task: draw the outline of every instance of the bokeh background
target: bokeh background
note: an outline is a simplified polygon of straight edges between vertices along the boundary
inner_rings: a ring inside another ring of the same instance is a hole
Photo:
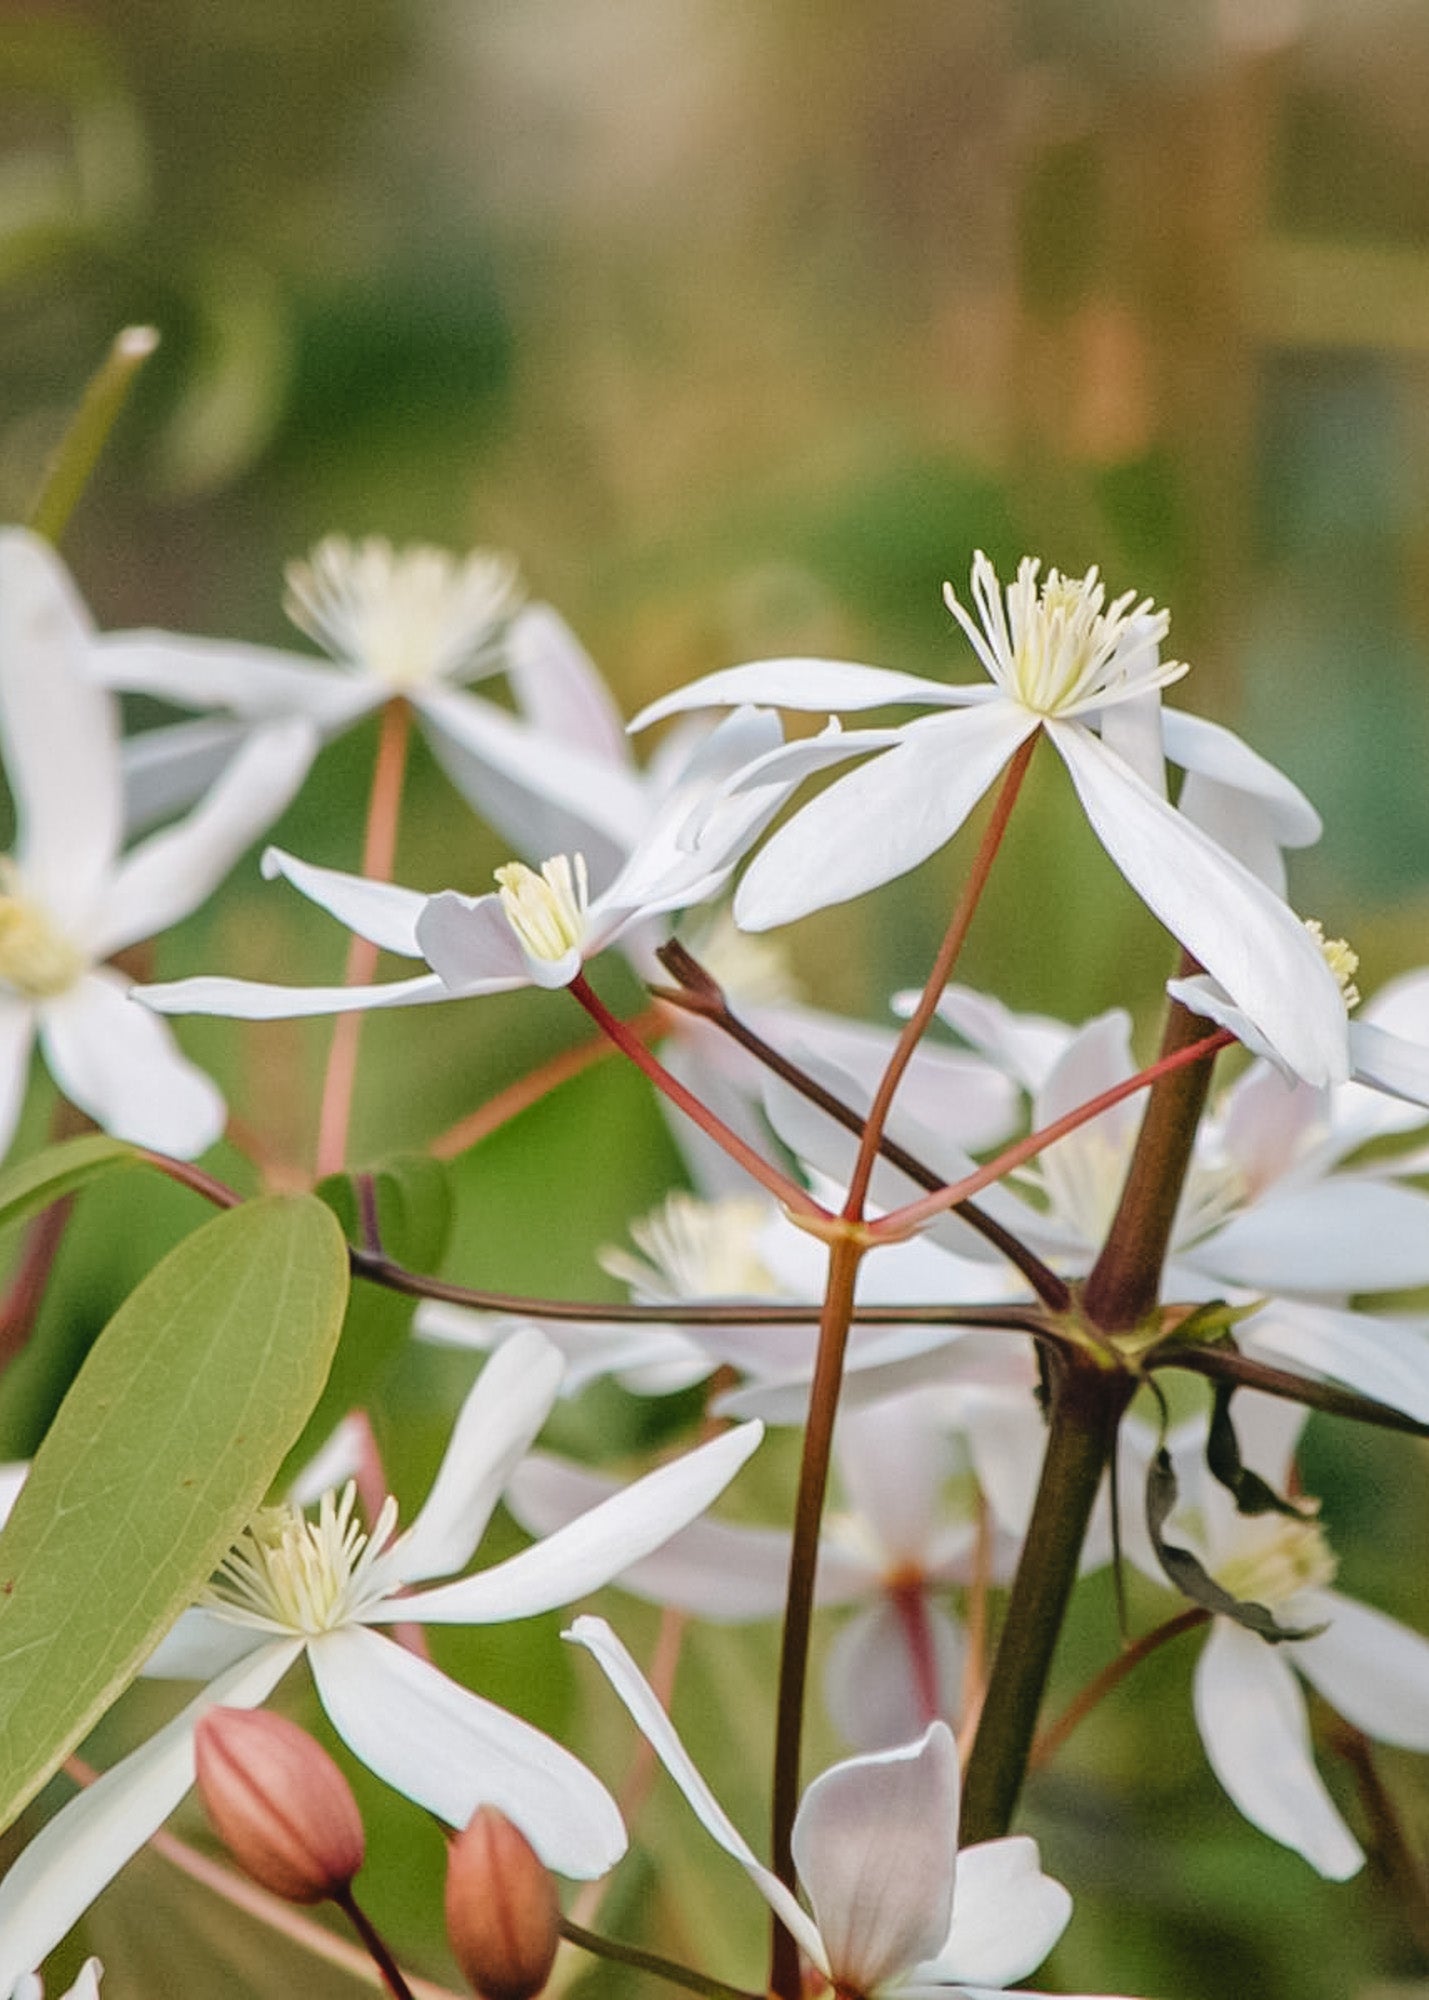
[[[578,629],[629,707],[698,672],[770,652],[817,651],[963,677],[971,667],[939,599],[981,545],[1007,566],[1025,549],[1171,606],[1173,651],[1195,667],[1174,698],[1244,729],[1323,809],[1327,840],[1295,864],[1295,900],[1359,946],[1368,987],[1429,956],[1429,19],[1421,0],[821,0],[244,0],[55,0],[0,13],[0,510],[20,518],[81,385],[120,323],[153,321],[164,335],[65,545],[97,619],[285,643],[281,566],[327,531],[517,550],[529,579]],[[1185,1713],[1186,1658],[1163,1657],[1035,1790],[1031,1820],[1080,1907],[1045,1983],[1160,1993],[1372,2000],[1422,1992],[1422,1958],[1379,1881],[1329,1888],[1243,1827],[1204,1776]],[[618,1235],[675,1170],[658,1122],[602,1072],[461,1170],[452,1268],[482,1282],[593,1291],[592,1245]],[[1079,825],[1055,770],[1040,769],[966,967],[1013,1002],[1075,1017],[1119,999],[1152,1020],[1166,948]],[[370,1022],[356,1136],[364,1156],[422,1140],[578,1026],[521,1002],[471,1020]],[[94,1919],[112,1994],[285,1991],[262,1947],[148,1861]],[[1423,1622],[1424,1471],[1418,1449],[1312,1430],[1308,1451],[1353,1588]],[[5,1448],[30,1449],[70,1365],[162,1236],[194,1218],[149,1197],[140,1214],[100,1203],[66,1249],[64,1298],[0,1402]],[[807,988],[832,1005],[875,1009],[925,965],[958,852],[880,897],[810,921],[792,941]],[[163,944],[160,967],[331,979],[344,945],[275,893],[240,889]],[[195,1026],[188,1040],[292,1158],[309,1147],[323,1029]],[[758,1827],[768,1645],[692,1645],[685,1698],[717,1739],[748,1747],[731,1801]],[[480,886],[500,852],[419,760],[400,869],[417,886]],[[758,1977],[760,1914],[658,1802],[649,1838],[738,1972]],[[372,732],[332,749],[281,834],[310,858],[355,866]],[[399,1816],[373,1892],[410,1948],[441,1969],[430,1875],[440,1843]],[[497,1634],[468,1649],[488,1689],[539,1687],[530,1711],[553,1723],[585,1700],[550,1628],[529,1650]],[[396,1458],[418,1495],[442,1433],[423,1399],[459,1378],[428,1359],[390,1385]],[[670,1900],[634,1873],[611,1915],[636,1932],[670,1922]],[[1067,1680],[1105,1655],[1111,1613],[1096,1596],[1072,1636]],[[1422,1762],[1386,1759],[1416,1838],[1429,1818]],[[628,1159],[628,1184],[588,1186],[589,1134]],[[603,1416],[632,1445],[648,1418],[613,1406]],[[636,1989],[597,1972],[591,1992]]]

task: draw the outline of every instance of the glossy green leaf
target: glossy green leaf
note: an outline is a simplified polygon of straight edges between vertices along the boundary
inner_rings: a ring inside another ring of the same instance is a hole
[[[257,1507],[323,1387],[341,1323],[348,1289],[346,1250],[330,1209],[311,1196],[264,1198],[226,1212],[191,1234],[145,1278],[105,1328],[64,1400],[0,1541],[0,1826],[7,1825],[132,1678],[152,1646],[197,1592]]]
[[[143,1156],[134,1146],[104,1134],[95,1133],[63,1141],[0,1172],[0,1228],[14,1226],[113,1168],[138,1164]]]

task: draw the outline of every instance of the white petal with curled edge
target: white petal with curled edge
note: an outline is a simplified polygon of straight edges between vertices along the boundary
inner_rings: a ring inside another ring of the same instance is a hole
[[[312,724],[298,717],[255,729],[196,808],[186,818],[152,836],[122,859],[106,897],[92,944],[96,956],[103,957],[168,928],[203,903],[246,850],[265,832],[293,797],[310,767],[319,740]]]
[[[0,1159],[8,1151],[20,1114],[28,1084],[29,1060],[37,1025],[35,1004],[11,994],[0,992]]]
[[[1352,1021],[1350,1025],[1350,1046],[1355,1079],[1376,1089],[1421,1106],[1429,1106],[1429,1044],[1408,1040],[1365,1021]]]
[[[99,966],[62,994],[44,1003],[39,1012],[40,1042],[49,1068],[66,1095],[110,1134],[182,1158],[196,1158],[222,1135],[226,1115],[223,1097],[211,1079],[182,1053],[166,1025],[130,1002],[128,982],[107,968]]]
[[[670,715],[704,707],[735,706],[747,703],[806,711],[858,710],[908,702],[943,707],[996,692],[986,688],[960,689],[915,675],[849,662],[797,657],[766,660],[717,671],[647,705],[628,726],[633,734]]]
[[[1320,815],[1298,786],[1233,732],[1216,723],[1183,710],[1167,707],[1162,710],[1162,737],[1168,759],[1186,771],[1233,791],[1249,795],[1260,803],[1278,846],[1296,848],[1317,842],[1323,830]]]
[[[266,1645],[209,1687],[169,1723],[70,1802],[25,1848],[0,1884],[0,1993],[6,1993],[56,1946],[113,1877],[163,1823],[194,1781],[193,1731],[202,1712],[215,1705],[255,1707],[273,1688],[302,1649],[297,1641]]]
[[[1272,1648],[1256,1635],[1224,1619],[1217,1619],[1196,1666],[1194,1689],[1197,1725],[1214,1773],[1241,1813],[1265,1834],[1302,1855],[1323,1877],[1347,1879],[1363,1865],[1364,1856],[1328,1795],[1314,1765],[1303,1696],[1284,1654],[1289,1648]]]
[[[507,630],[505,645],[506,674],[519,711],[533,727],[599,759],[617,771],[633,772],[623,720],[597,666],[567,622],[546,603],[530,603],[518,611]]]
[[[1303,1374],[1329,1379],[1408,1414],[1420,1423],[1429,1423],[1429,1320],[1400,1320],[1305,1302],[1276,1299],[1237,1328],[1237,1343],[1245,1354]]]
[[[372,986],[296,987],[215,976],[202,976],[179,981],[130,988],[131,999],[154,1012],[175,1015],[196,1014],[255,1020],[286,1019],[441,1002],[458,997],[437,974],[432,973]]]
[[[764,930],[856,896],[911,870],[949,840],[1037,724],[1037,718],[1007,702],[994,702],[968,710],[922,718],[906,727],[897,743],[826,789],[781,827],[751,863],[735,897],[735,920],[745,929]]]
[[[1348,1073],[1347,1021],[1340,989],[1309,932],[1290,909],[1243,867],[1145,785],[1085,729],[1050,720],[1045,727],[1067,766],[1092,828],[1121,872],[1148,907],[1234,999],[1300,1077],[1315,1085],[1346,1080]]]
[[[523,950],[497,893],[471,898],[447,890],[430,898],[418,922],[417,938],[424,955],[455,995],[469,995],[510,990],[537,982],[535,964]],[[549,961],[542,984],[568,984],[580,967],[580,952],[571,950],[558,964]]]
[[[490,1357],[461,1408],[434,1483],[422,1508],[394,1549],[394,1565],[405,1583],[454,1573],[470,1560],[510,1477],[545,1422],[559,1394],[564,1368],[560,1354],[536,1327],[527,1326],[502,1343]]]
[[[1294,1646],[1294,1664],[1346,1720],[1376,1740],[1417,1751],[1429,1751],[1429,1640],[1376,1610],[1334,1591],[1316,1591],[1296,1600],[1296,1615],[1304,1604],[1313,1623],[1325,1622],[1327,1630]]]
[[[794,1822],[792,1845],[797,1870],[822,1936],[831,1978],[846,1991],[868,1995],[903,1969],[932,1957],[947,1936],[953,1906],[958,1810],[958,1759],[947,1724],[934,1721],[918,1741],[882,1753],[840,1762],[807,1787]]]
[[[0,532],[0,739],[17,819],[15,855],[27,889],[62,924],[84,931],[99,906],[121,836],[122,808],[116,703],[86,677],[85,662],[93,640],[91,623],[62,562],[46,542],[25,529]]]
[[[415,959],[423,955],[416,941],[416,925],[429,899],[423,894],[389,882],[378,881],[306,863],[276,847],[268,847],[262,858],[262,872],[267,880],[280,876],[348,928],[390,953]]]
[[[309,1659],[322,1703],[335,1728],[357,1756],[385,1782],[453,1826],[464,1826],[480,1804],[493,1804],[521,1829],[547,1868],[582,1880],[602,1875],[618,1860],[628,1844],[619,1811],[603,1784],[574,1757],[535,1728],[456,1684],[431,1665],[377,1633],[348,1626],[308,1642]]]
[[[698,1820],[719,1846],[743,1867],[765,1899],[816,1967],[827,1974],[828,1964],[818,1929],[785,1885],[759,1861],[710,1791],[639,1668],[606,1622],[596,1616],[580,1616],[563,1636],[591,1651],[636,1724],[686,1798]]]
[[[985,1842],[960,1851],[951,1925],[937,1956],[911,1973],[911,1987],[932,1977],[960,1985],[964,1982],[988,1983],[995,1992],[1035,1970],[1060,1938],[1072,1912],[1072,1899],[1063,1886],[1042,1872],[1037,1844],[1021,1836]]]
[[[1342,1176],[1271,1195],[1233,1217],[1225,1227],[1184,1255],[1184,1261],[1209,1272],[1220,1280],[1258,1290],[1327,1295],[1412,1288],[1429,1282],[1429,1197],[1408,1188],[1363,1177]]]
[[[95,642],[91,656],[92,670],[107,688],[153,695],[180,706],[199,709],[224,708],[243,718],[262,720],[294,715],[307,717],[330,736],[385,700],[389,691],[385,683],[347,668],[262,646],[173,635],[155,629],[103,634]]]
[[[756,1423],[733,1429],[651,1472],[544,1540],[477,1575],[403,1597],[385,1607],[385,1616],[429,1622],[491,1623],[531,1616],[572,1602],[617,1577],[626,1566],[653,1551],[714,1501],[762,1440],[762,1426]]]

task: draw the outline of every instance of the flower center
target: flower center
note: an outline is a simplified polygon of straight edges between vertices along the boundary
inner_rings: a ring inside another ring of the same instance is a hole
[[[1326,1587],[1333,1581],[1338,1564],[1317,1520],[1270,1514],[1238,1519],[1236,1545],[1232,1553],[1215,1568],[1214,1579],[1239,1600],[1274,1610],[1306,1589]]]
[[[587,930],[588,882],[584,856],[556,855],[543,863],[539,874],[524,863],[512,862],[494,871],[503,909],[523,949],[534,959],[559,964],[572,950],[580,952]]]
[[[635,1301],[652,1305],[702,1297],[768,1297],[778,1294],[777,1282],[758,1252],[757,1235],[768,1221],[769,1209],[760,1200],[740,1195],[709,1201],[678,1190],[659,1207],[630,1225],[630,1235],[642,1256],[614,1247],[600,1251],[601,1268],[628,1286]]]
[[[1051,569],[1039,586],[1040,561],[1025,556],[1004,596],[991,562],[979,551],[974,561],[971,584],[978,622],[959,603],[951,585],[945,586],[945,599],[990,674],[1013,700],[1040,716],[1062,716],[1100,707],[1178,680],[1187,670],[1183,663],[1160,661],[1159,648],[1169,629],[1169,614],[1129,591],[1107,607],[1104,588],[1094,567],[1078,580]]]
[[[1342,939],[1327,939],[1321,924],[1316,919],[1305,919],[1305,926],[1319,948],[1341,991],[1348,1012],[1358,1005],[1361,995],[1353,980],[1360,964],[1359,955]]]
[[[88,961],[60,931],[43,908],[19,893],[19,879],[13,863],[7,859],[0,861],[0,980],[27,998],[41,999],[65,992],[85,972]]]
[[[224,1559],[199,1602],[240,1623],[311,1637],[347,1624],[388,1594],[392,1581],[381,1562],[396,1525],[397,1503],[388,1497],[370,1534],[364,1532],[355,1517],[356,1487],[350,1480],[340,1494],[330,1490],[322,1496],[316,1522],[290,1504],[261,1510]]]
[[[517,607],[521,593],[514,559],[489,551],[475,551],[463,560],[424,544],[397,552],[383,539],[371,538],[356,544],[335,535],[318,544],[307,561],[288,565],[285,607],[291,619],[333,657],[385,682],[397,694],[441,680],[469,677],[491,650],[501,628]]]

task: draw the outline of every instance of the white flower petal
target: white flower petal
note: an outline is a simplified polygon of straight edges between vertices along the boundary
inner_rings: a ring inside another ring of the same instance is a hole
[[[828,1647],[824,1667],[824,1699],[830,1718],[843,1741],[860,1751],[881,1751],[910,1740],[926,1725],[928,1710],[911,1657],[907,1624],[890,1598],[882,1596],[842,1624]],[[961,1634],[949,1616],[920,1592],[922,1616],[938,1691],[936,1712],[947,1717],[956,1714],[964,1657]]]
[[[595,663],[568,624],[549,605],[534,603],[524,606],[512,620],[505,639],[506,675],[519,711],[539,732],[564,742],[620,772],[633,772],[623,719]]]
[[[750,866],[735,897],[735,916],[744,929],[763,930],[864,893],[910,870],[950,839],[1038,721],[1010,703],[995,702],[964,711],[924,718],[909,725],[898,742],[822,792],[775,833]]]
[[[202,1712],[217,1704],[252,1708],[266,1697],[301,1650],[297,1641],[263,1646],[229,1674],[217,1680],[149,1740],[76,1797],[29,1843],[0,1883],[0,1993],[8,1993],[19,1978],[39,1964],[62,1939],[106,1885],[157,1830],[194,1782],[193,1734]]]
[[[1403,1289],[1429,1283],[1429,1196],[1390,1183],[1342,1175],[1304,1187],[1273,1194],[1232,1218],[1219,1232],[1183,1256],[1189,1262],[1223,1280],[1249,1289],[1324,1295]]]
[[[710,1791],[635,1662],[604,1620],[590,1615],[579,1617],[563,1636],[579,1644],[593,1654],[638,1727],[685,1796],[698,1820],[720,1847],[743,1867],[763,1896],[815,1966],[827,1974],[828,1964],[818,1930],[789,1890],[756,1857]]]
[[[309,1659],[322,1703],[335,1728],[359,1758],[385,1782],[453,1826],[464,1826],[479,1805],[492,1803],[522,1830],[546,1866],[564,1875],[584,1879],[603,1875],[620,1857],[628,1843],[619,1811],[603,1785],[572,1755],[529,1724],[464,1689],[413,1654],[374,1632],[348,1626],[309,1642]]]
[[[317,735],[309,722],[296,717],[254,730],[191,815],[154,835],[123,858],[108,888],[93,941],[95,956],[103,957],[164,930],[202,904],[239,859],[288,805],[309,769],[317,746]]]
[[[1314,1085],[1345,1080],[1348,1073],[1347,1023],[1340,989],[1308,931],[1291,910],[1242,866],[1156,795],[1085,729],[1052,721],[1046,729],[1063,758],[1094,831],[1136,893],[1253,1020],[1299,1076]]]
[[[392,954],[417,959],[423,955],[416,941],[416,926],[428,899],[424,894],[393,884],[306,863],[276,847],[268,847],[262,858],[262,871],[267,880],[281,875],[304,895],[351,930]]]
[[[60,559],[42,539],[21,528],[0,532],[0,739],[17,819],[15,852],[26,890],[60,923],[84,931],[98,905],[121,837],[122,812],[116,704],[86,676],[85,661],[93,638],[89,618]]]
[[[108,688],[152,695],[174,704],[195,709],[223,708],[251,721],[303,715],[328,735],[334,734],[383,701],[389,692],[384,683],[349,669],[262,646],[173,635],[161,631],[143,630],[100,635],[91,656],[93,674]]]
[[[196,1606],[184,1611],[140,1669],[144,1678],[210,1680],[228,1671],[246,1656],[271,1643],[272,1635],[259,1628],[241,1624],[205,1607]]]
[[[194,1158],[215,1142],[225,1128],[225,1103],[215,1083],[181,1052],[167,1026],[130,1001],[128,982],[107,968],[98,966],[61,995],[43,1003],[39,1011],[40,1039],[46,1062],[66,1095],[110,1134],[182,1158]]]
[[[1356,1081],[1421,1106],[1429,1106],[1429,1043],[1408,1040],[1365,1021],[1352,1021],[1349,1029],[1352,1066]]]
[[[958,689],[922,677],[871,666],[814,658],[782,658],[751,663],[712,673],[646,706],[628,726],[633,734],[670,715],[704,707],[731,706],[748,703],[806,711],[860,710],[906,702],[945,706],[962,701],[970,692],[980,696],[989,691]]]
[[[1323,1876],[1341,1881],[1357,1871],[1365,1859],[1326,1791],[1314,1765],[1303,1697],[1283,1651],[1227,1620],[1217,1619],[1196,1666],[1195,1709],[1198,1728],[1214,1773],[1243,1815],[1268,1836],[1299,1853]]]
[[[558,961],[538,961],[523,949],[497,893],[471,898],[447,890],[429,898],[418,923],[417,938],[422,951],[453,994],[474,995],[510,990],[535,983],[549,987],[569,984],[581,967],[581,953],[573,948]]]
[[[867,1525],[889,1567],[921,1563],[945,1514],[945,1493],[958,1461],[949,1429],[924,1395],[915,1394],[886,1400],[840,1415],[835,1441],[838,1476],[844,1499]]]
[[[933,1722],[918,1741],[879,1754],[847,1760],[824,1772],[806,1788],[794,1825],[792,1841],[796,1866],[822,1937],[831,1978],[849,1993],[869,1994],[902,1970],[933,1956],[945,1940],[952,1913],[957,1840],[959,1775],[956,1749],[946,1723]]]
[[[1398,1320],[1300,1301],[1277,1299],[1237,1328],[1237,1341],[1244,1354],[1315,1377],[1326,1378],[1401,1410],[1422,1423],[1429,1423],[1429,1321]]]
[[[731,1430],[644,1476],[554,1534],[478,1575],[395,1600],[386,1615],[423,1621],[487,1623],[527,1617],[572,1602],[618,1576],[625,1566],[652,1552],[713,1502],[761,1442],[762,1426],[756,1423]]]
[[[246,739],[249,726],[235,718],[220,715],[199,717],[150,729],[125,741],[121,749],[126,828],[132,835],[185,810],[220,777],[225,767]]]
[[[1167,758],[1183,769],[1228,790],[1250,795],[1259,804],[1278,846],[1296,848],[1316,843],[1323,830],[1319,814],[1298,786],[1230,730],[1194,714],[1168,707],[1162,710],[1162,736]]]
[[[440,1002],[457,997],[437,974],[432,973],[372,986],[295,987],[214,976],[207,976],[131,988],[131,998],[154,1012],[173,1015],[196,1014],[258,1020],[285,1019]]]
[[[458,1415],[437,1476],[425,1502],[395,1551],[404,1583],[452,1573],[464,1567],[476,1549],[508,1480],[545,1422],[559,1394],[564,1369],[560,1354],[537,1328],[529,1325],[501,1344],[488,1360]]]
[[[987,1982],[995,1992],[1033,1971],[1058,1941],[1072,1913],[1072,1899],[1063,1886],[1042,1872],[1037,1844],[1024,1836],[984,1842],[959,1852],[952,1920],[947,1938],[931,1963],[916,1968],[911,1979],[915,1982],[933,1975],[950,1982]]]
[[[8,1152],[25,1098],[29,1071],[29,1060],[37,1025],[35,1004],[0,990],[0,1159]]]
[[[1378,1741],[1421,1752],[1429,1751],[1429,1640],[1374,1609],[1332,1590],[1310,1592],[1297,1602],[1297,1617],[1303,1602],[1313,1622],[1327,1621],[1326,1631],[1293,1646],[1293,1663],[1347,1721]]]

